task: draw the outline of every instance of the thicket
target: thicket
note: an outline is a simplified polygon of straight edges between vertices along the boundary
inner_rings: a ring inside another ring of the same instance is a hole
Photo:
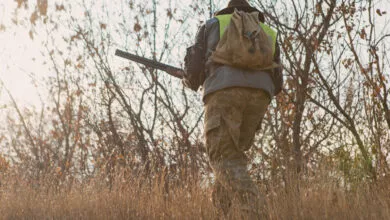
[[[175,218],[201,216],[208,219],[217,217],[208,198],[209,185],[212,181],[202,138],[203,113],[201,96],[184,89],[179,80],[170,78],[164,73],[121,60],[113,55],[115,49],[120,48],[160,61],[180,66],[186,46],[192,43],[197,26],[208,17],[210,8],[209,1],[194,1],[190,3],[125,0],[102,2],[84,0],[79,2],[59,2],[15,0],[14,17],[1,20],[0,34],[21,26],[26,28],[32,41],[39,41],[42,46],[41,57],[35,58],[47,75],[33,77],[45,95],[40,107],[27,107],[15,100],[5,84],[0,84],[2,94],[12,99],[1,109],[5,114],[0,131],[0,212],[7,212],[6,218],[33,216],[111,218],[131,216],[135,218]],[[268,22],[278,31],[278,40],[282,53],[285,83],[284,90],[272,102],[254,144],[248,155],[253,160],[249,170],[270,202],[270,218],[330,218],[337,217],[356,218],[390,217],[389,187],[390,119],[389,59],[388,53],[390,30],[386,23],[388,16],[381,2],[345,0],[316,0],[312,1],[251,1],[253,5],[264,11]],[[78,210],[76,203],[85,208]]]

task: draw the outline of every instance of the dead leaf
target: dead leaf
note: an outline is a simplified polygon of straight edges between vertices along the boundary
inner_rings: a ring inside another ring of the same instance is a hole
[[[167,15],[169,19],[170,17],[170,20],[173,16],[171,9],[167,9]]]
[[[31,14],[30,19],[30,23],[34,25],[36,25],[36,21],[38,18],[38,13],[36,10]]]
[[[56,6],[56,11],[65,11],[65,9],[64,5],[57,5],[56,3],[55,8]]]
[[[140,24],[138,23],[137,22],[134,26],[134,30],[135,32],[139,32],[142,28]]]
[[[80,63],[79,62],[76,66],[76,68],[80,69],[84,69],[84,66]]]
[[[38,8],[41,15],[46,16],[47,14],[48,3],[47,0],[37,0]]]
[[[67,59],[64,61],[65,66],[70,65],[72,64],[71,60]]]
[[[367,35],[364,28],[360,31],[360,33],[359,34],[362,40],[363,38],[363,40],[366,39]]]
[[[347,25],[346,28],[347,32],[351,32],[352,30],[352,26]]]
[[[33,41],[34,39],[33,31],[31,29],[29,32],[29,36]]]
[[[102,29],[106,29],[107,25],[108,24],[102,23],[100,23],[100,28]]]
[[[27,0],[14,0],[17,2],[18,6],[16,7],[21,8],[23,4],[26,8],[27,6]]]

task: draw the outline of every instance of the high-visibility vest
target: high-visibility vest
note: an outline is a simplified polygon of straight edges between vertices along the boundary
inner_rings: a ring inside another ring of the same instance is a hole
[[[232,16],[232,14],[225,14],[223,15],[219,15],[215,17],[219,20],[219,25],[220,39],[221,39],[225,31],[225,30],[229,24]],[[272,39],[273,47],[272,45],[273,51],[273,52],[275,55],[276,45],[277,32],[270,27],[261,22],[259,24],[267,35]]]

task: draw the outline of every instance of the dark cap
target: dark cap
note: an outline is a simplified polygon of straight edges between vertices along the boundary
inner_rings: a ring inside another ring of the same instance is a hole
[[[223,9],[215,13],[215,15],[230,14],[231,14],[234,12],[234,8],[235,9],[247,12],[259,12],[259,20],[262,22],[264,22],[264,15],[257,9],[253,7],[245,0],[230,0],[226,8]]]
[[[251,7],[249,3],[245,0],[233,0],[229,1],[227,8],[228,7]]]

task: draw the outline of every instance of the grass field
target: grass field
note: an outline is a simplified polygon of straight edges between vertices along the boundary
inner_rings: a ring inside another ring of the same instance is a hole
[[[95,180],[83,185],[75,183],[71,186],[67,185],[53,187],[43,185],[33,187],[29,184],[12,179],[3,182],[0,192],[0,219],[237,219],[240,213],[232,206],[231,215],[227,217],[219,216],[210,201],[210,189],[205,189],[190,183],[184,183],[177,187],[169,187],[169,191],[159,182],[146,184],[138,179],[134,178],[129,180],[114,183],[110,189]],[[374,184],[357,186],[352,190],[346,190],[331,183],[324,181],[301,181],[298,186],[290,187],[268,188],[266,195],[268,206],[266,212],[269,219],[390,219],[390,181],[380,181]]]

